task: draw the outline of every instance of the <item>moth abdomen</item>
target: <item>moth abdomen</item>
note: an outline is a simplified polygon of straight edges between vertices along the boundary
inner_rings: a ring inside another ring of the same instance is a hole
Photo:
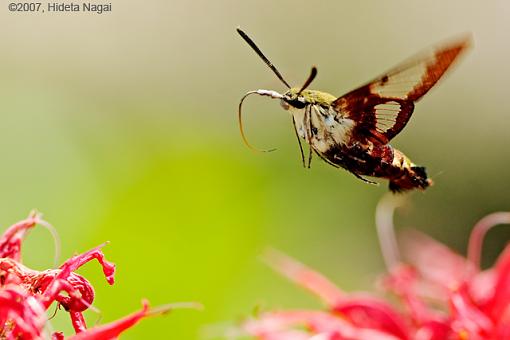
[[[424,190],[429,186],[433,185],[433,181],[427,176],[425,167],[419,166],[412,166],[404,171],[403,175],[398,178],[390,179],[389,186],[389,190],[395,193],[402,192],[414,189],[419,189]]]

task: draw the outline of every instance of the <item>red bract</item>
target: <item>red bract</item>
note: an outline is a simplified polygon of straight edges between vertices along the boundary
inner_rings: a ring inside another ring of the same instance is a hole
[[[384,290],[397,296],[397,304],[386,301],[367,293],[355,294],[344,292],[325,277],[283,254],[271,250],[266,258],[270,265],[292,281],[315,294],[327,305],[327,309],[321,311],[303,310],[263,312],[243,323],[240,332],[264,340],[310,339],[319,340],[366,339],[370,340],[397,339],[435,340],[452,339],[466,340],[491,339],[510,339],[510,245],[506,248],[493,267],[483,271],[479,269],[481,246],[486,232],[494,225],[510,223],[510,213],[496,213],[483,218],[474,228],[471,236],[467,258],[462,257],[438,242],[417,232],[408,233],[402,238],[403,248],[397,247],[392,218],[397,201],[385,199],[379,204],[376,218],[383,256],[389,271],[381,280]],[[399,255],[402,250],[405,260]]]
[[[21,262],[21,244],[27,231],[38,224],[49,225],[36,214],[31,214],[27,219],[19,222],[9,228],[0,239],[0,339],[41,339],[50,337],[45,328],[47,321],[47,310],[54,301],[69,313],[76,335],[70,338],[83,340],[90,339],[115,339],[125,330],[131,327],[141,319],[148,316],[163,313],[174,307],[170,305],[153,310],[149,309],[148,305],[145,301],[142,310],[117,321],[87,329],[86,323],[82,313],[92,305],[94,298],[94,290],[89,281],[75,272],[78,268],[94,259],[98,261],[109,284],[114,284],[115,264],[106,261],[101,249],[102,245],[82,254],[73,257],[66,261],[57,269],[50,269],[43,271],[32,270],[24,266]],[[56,332],[50,336],[54,339],[64,339],[64,335],[60,332]]]
[[[487,231],[495,225],[504,224],[510,224],[510,213],[501,212],[488,215],[477,223],[474,227],[469,241],[467,258],[462,257],[438,242],[425,235],[415,232],[404,235],[404,241],[403,254],[410,266],[394,265],[386,281],[388,289],[400,296],[407,296],[406,301],[427,300],[431,306],[440,306],[433,308],[427,306],[429,310],[437,314],[440,309],[447,311],[443,319],[443,328],[448,328],[450,336],[462,339],[510,339],[510,245],[506,247],[493,266],[485,271],[480,269],[481,250],[484,237]],[[405,284],[394,284],[403,278],[403,271],[415,270],[415,276]],[[410,307],[409,303],[405,304]]]

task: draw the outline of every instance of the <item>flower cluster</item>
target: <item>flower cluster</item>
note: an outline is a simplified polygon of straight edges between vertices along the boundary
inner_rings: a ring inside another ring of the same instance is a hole
[[[381,278],[380,285],[385,292],[398,297],[396,303],[378,297],[374,294],[362,293],[353,294],[344,292],[325,277],[283,254],[271,250],[267,257],[268,262],[286,277],[315,294],[328,306],[326,310],[290,310],[264,312],[244,322],[241,327],[241,333],[263,340],[330,340],[353,339],[387,340],[394,339],[440,340],[447,339],[471,340],[486,339],[510,339],[510,244],[503,252],[492,268],[480,270],[480,257],[483,239],[487,231],[495,225],[510,223],[510,213],[493,213],[476,224],[471,235],[467,257],[462,257],[444,245],[415,231],[403,238],[403,247],[399,249],[394,235],[392,217],[396,206],[395,201],[383,200],[379,205],[376,219],[384,258],[388,267],[388,273]]]
[[[68,312],[76,334],[69,338],[77,340],[95,339],[104,340],[117,338],[121,332],[131,327],[144,317],[165,312],[174,306],[169,305],[155,309],[149,308],[145,301],[141,310],[114,322],[108,324],[87,328],[83,312],[92,306],[94,298],[94,290],[89,281],[75,272],[79,268],[86,263],[95,259],[99,262],[107,281],[110,285],[114,283],[115,264],[106,261],[101,249],[102,245],[82,254],[74,256],[66,261],[57,269],[51,269],[39,271],[28,268],[21,263],[21,244],[27,232],[38,224],[49,226],[38,214],[33,213],[26,219],[10,227],[0,238],[0,339],[41,339],[45,338],[64,339],[63,332],[49,332],[48,327],[47,309],[55,302],[58,307],[62,307]]]

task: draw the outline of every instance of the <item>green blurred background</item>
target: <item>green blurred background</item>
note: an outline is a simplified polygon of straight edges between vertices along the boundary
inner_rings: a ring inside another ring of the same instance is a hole
[[[257,305],[264,308],[320,306],[316,301],[266,268],[257,258],[267,246],[277,247],[324,273],[346,290],[371,289],[375,276],[384,270],[374,227],[374,205],[387,190],[386,182],[378,187],[364,184],[351,175],[315,160],[311,170],[303,170],[288,116],[274,100],[251,97],[246,106],[246,131],[253,143],[261,147],[277,146],[279,151],[269,154],[254,154],[242,144],[237,128],[236,110],[239,99],[247,90],[266,88],[282,91],[283,87],[234,31],[240,24],[255,40],[292,84],[302,84],[312,64],[318,65],[319,75],[312,87],[340,95],[365,82],[414,53],[458,33],[473,32],[475,47],[455,69],[419,103],[409,125],[392,143],[419,164],[426,165],[437,184],[424,193],[410,194],[408,208],[396,216],[399,227],[417,227],[464,253],[471,226],[486,213],[509,208],[510,171],[509,149],[510,5],[507,1],[388,1],[211,1],[115,0],[112,13],[100,15],[80,13],[9,13],[5,1],[0,10],[0,109],[0,222],[3,228],[23,218],[35,207],[58,229],[62,242],[62,260],[109,240],[105,253],[118,266],[117,283],[109,287],[95,262],[80,270],[96,287],[95,305],[102,311],[102,322],[110,321],[139,308],[142,297],[155,305],[178,301],[201,301],[206,307],[203,312],[181,310],[164,317],[147,320],[125,334],[124,338],[198,339],[222,331],[226,324],[249,314]],[[25,264],[40,269],[52,266],[53,245],[45,230],[35,229],[24,245]],[[490,232],[485,249],[485,266],[493,261],[510,235],[503,227]],[[63,311],[51,323],[70,335],[70,323]],[[90,325],[99,317],[88,312]]]

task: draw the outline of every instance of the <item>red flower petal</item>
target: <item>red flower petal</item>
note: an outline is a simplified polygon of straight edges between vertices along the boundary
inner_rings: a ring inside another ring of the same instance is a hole
[[[399,339],[409,339],[410,330],[403,316],[395,310],[396,309],[384,301],[371,297],[367,296],[365,297],[351,297],[346,301],[333,307],[333,311],[337,313],[349,321],[357,327],[377,330],[387,334],[393,335]]]
[[[138,311],[121,319],[104,325],[94,327],[70,337],[69,339],[76,340],[104,340],[115,339],[124,331],[130,328],[142,319],[149,316],[166,312],[166,311],[151,312],[147,301],[143,301],[143,305],[142,310]]]
[[[316,311],[284,311],[280,312],[272,312],[264,313],[258,318],[249,320],[243,325],[243,329],[249,334],[265,340],[270,339],[293,339],[289,336],[294,335],[297,339],[301,339],[305,334],[309,335],[304,339],[309,339],[312,334],[318,336],[316,339],[362,339],[385,340],[394,340],[399,339],[393,335],[375,330],[355,326],[339,317],[326,312]]]
[[[21,242],[27,231],[29,229],[35,226],[40,220],[40,216],[34,213],[30,215],[27,219],[21,221],[8,228],[4,233],[0,239],[0,258],[9,258],[20,262],[21,256]]]
[[[494,268],[494,281],[493,296],[484,307],[487,313],[495,320],[509,312],[510,298],[510,245],[508,245],[500,256]]]
[[[492,320],[473,304],[467,291],[467,287],[463,286],[456,291],[452,291],[450,298],[450,307],[452,311],[452,329],[458,334],[466,334],[474,338],[481,337],[489,339],[494,327]]]
[[[408,331],[402,316],[389,305],[375,298],[367,297],[362,298],[349,296],[345,294],[324,276],[309,268],[288,256],[276,251],[271,251],[267,257],[269,263],[281,273],[299,285],[309,290],[313,293],[317,295],[330,306],[335,313],[337,313],[357,327],[362,328],[379,330],[387,334],[391,334],[402,339],[408,339],[407,335]]]
[[[0,333],[3,338],[6,334],[8,338],[17,339],[40,339],[46,322],[46,314],[44,308],[36,298],[17,286],[10,285],[0,288]]]
[[[307,289],[320,298],[328,305],[332,306],[345,299],[345,293],[341,290],[327,278],[321,274],[313,270],[296,260],[276,250],[271,250],[266,253],[265,260],[271,267],[287,278],[303,288]]]
[[[115,265],[105,260],[103,252],[99,249],[105,245],[101,245],[85,253],[73,257],[65,262],[60,268],[60,272],[47,284],[47,288],[41,287],[44,291],[43,296],[43,302],[47,309],[54,300],[65,302],[67,308],[76,311],[82,311],[92,303],[94,296],[93,289],[89,282],[73,272],[86,263],[94,259],[98,260],[102,267],[107,280],[110,284],[114,284]],[[70,294],[69,299],[59,298],[59,293],[63,290]],[[79,295],[73,294],[73,290],[80,293]],[[77,285],[75,288],[73,283]]]
[[[403,250],[406,256],[405,257],[420,273],[424,279],[447,289],[456,289],[464,280],[468,276],[474,274],[475,271],[471,263],[447,247],[428,236],[417,231],[409,231],[404,234],[402,240]]]
[[[94,291],[92,285],[82,276],[74,272],[79,268],[93,259],[97,259],[109,284],[114,284],[115,265],[105,260],[104,255],[100,249],[104,244],[87,252],[73,257],[65,262],[57,269],[46,270],[41,272],[27,268],[19,262],[20,258],[21,243],[28,229],[40,224],[48,228],[57,240],[52,226],[41,220],[38,215],[32,214],[29,218],[10,227],[0,239],[0,339],[43,339],[43,331],[47,321],[46,312],[47,308],[55,301],[61,305],[69,312],[73,326],[77,334],[72,338],[81,339],[113,339],[118,337],[120,333],[137,323],[140,319],[153,315],[164,313],[173,308],[190,307],[197,308],[196,304],[183,303],[165,306],[157,309],[150,310],[145,302],[142,310],[112,323],[87,329],[82,312],[91,307],[94,299]],[[65,335],[61,332],[55,332],[51,335],[53,340],[63,340]]]

